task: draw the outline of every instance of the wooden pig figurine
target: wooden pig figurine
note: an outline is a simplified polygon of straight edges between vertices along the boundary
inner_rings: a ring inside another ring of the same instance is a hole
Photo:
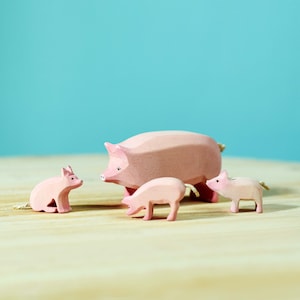
[[[61,177],[56,177],[50,178],[42,182],[35,186],[31,193],[30,198],[30,205],[33,210],[38,211],[43,211],[51,213],[65,213],[71,210],[69,203],[68,195],[71,190],[79,187],[84,183],[73,172],[71,167],[69,166],[66,168],[62,168],[61,173]]]
[[[109,182],[121,185],[125,187],[125,196],[131,195],[141,186],[145,183],[153,179],[163,177],[174,177],[180,179],[185,183],[193,185],[200,193],[199,200],[203,200],[211,202],[217,202],[219,196],[207,187],[205,181],[218,175],[221,170],[221,152],[224,148],[224,145],[220,145],[210,137],[202,134],[184,131],[155,131],[153,132],[147,132],[136,135],[118,144],[104,143],[109,155],[109,161],[108,166],[101,176],[101,179],[105,182]]]
[[[132,215],[137,213],[141,210],[145,208],[146,212],[143,219],[148,220],[152,219],[153,215],[153,208],[154,204],[170,204],[171,211],[167,218],[168,221],[172,221],[176,220],[178,209],[179,209],[180,201],[184,198],[186,187],[190,187],[193,191],[195,195],[199,197],[198,191],[191,185],[185,184],[180,180],[176,178],[170,177],[162,177],[160,178],[152,179],[144,184],[135,191],[133,195],[125,197],[122,201],[122,203],[126,204],[129,208],[126,215]]]
[[[262,213],[263,211],[262,197],[263,189],[264,188],[268,190],[270,188],[262,182],[248,178],[239,177],[233,178],[229,178],[227,172],[224,170],[216,177],[206,181],[206,184],[213,190],[223,196],[232,200],[231,208],[231,212],[237,213],[239,210],[239,200],[254,200],[256,205],[256,213]]]

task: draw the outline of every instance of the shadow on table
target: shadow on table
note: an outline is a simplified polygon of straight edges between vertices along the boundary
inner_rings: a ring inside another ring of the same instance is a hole
[[[220,196],[219,198],[219,202],[215,204],[196,200],[192,200],[188,197],[185,197],[181,202],[180,206],[195,206],[195,212],[186,213],[182,212],[178,214],[178,220],[186,220],[208,218],[215,218],[233,215],[230,211],[230,204],[231,200]],[[284,187],[274,187],[268,191],[264,191],[263,198],[266,199],[273,196],[283,196],[283,199],[277,201],[279,203],[267,203],[264,200],[264,213],[269,213],[293,209],[299,207],[295,205],[288,205],[284,204],[284,196],[288,196],[296,193],[293,189]],[[99,199],[97,204],[72,204],[72,211],[76,212],[80,211],[113,210],[125,209],[128,207],[121,203],[120,197]],[[254,202],[250,201],[241,200],[239,213],[255,213],[255,207]],[[228,209],[226,210],[217,206],[218,203],[228,203]],[[156,208],[161,207],[169,207],[168,203],[163,205],[155,205]],[[159,217],[154,216],[154,220],[164,219],[166,217],[157,216]],[[203,205],[206,204],[206,208],[202,211],[201,205]],[[179,216],[184,214],[184,218]],[[209,209],[207,209],[207,205],[209,205]]]
[[[178,214],[177,221],[194,220],[198,219],[198,220],[211,218],[209,219],[224,217],[232,217],[237,215],[248,214],[253,214],[262,215],[276,212],[290,210],[295,209],[300,207],[295,205],[273,204],[265,204],[264,206],[264,210],[263,214],[257,214],[253,205],[253,208],[249,207],[240,208],[239,213],[236,214],[231,212],[230,213],[229,206],[227,211],[223,210],[208,211],[207,210],[202,212],[201,211],[189,212],[179,212]]]
[[[88,211],[95,211],[108,210],[123,209],[126,207],[121,204],[88,204],[84,205],[72,205],[72,210],[73,212]]]
[[[183,204],[185,205],[194,206],[198,208],[193,211],[185,212],[179,210],[176,222],[186,221],[190,220],[215,219],[222,217],[233,217],[238,214],[231,213],[229,209],[230,203],[228,200],[228,209],[218,209],[218,207],[207,209],[207,205],[203,211],[201,211],[201,202],[199,203],[190,202]],[[254,214],[261,215],[266,214],[298,208],[300,206],[292,205],[287,205],[279,203],[265,204],[263,214],[257,214],[254,209],[254,205],[248,204],[244,207],[240,207],[239,215],[246,214]],[[111,205],[72,205],[72,212],[88,211],[119,210],[124,210],[125,214],[126,207],[121,204],[115,204]],[[162,212],[157,206],[154,210],[154,215],[152,221],[166,220],[166,218],[169,212]],[[144,217],[142,216],[132,216],[132,218],[141,219]],[[160,208],[167,207],[169,205],[160,205]]]

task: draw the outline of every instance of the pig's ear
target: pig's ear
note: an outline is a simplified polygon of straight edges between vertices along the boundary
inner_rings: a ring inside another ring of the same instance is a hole
[[[67,172],[68,170],[70,174],[74,174],[72,169],[70,165],[68,165],[68,167],[66,168]]]
[[[108,142],[105,142],[104,145],[108,152],[108,153],[112,153],[116,151],[116,145],[112,144]]]
[[[66,176],[70,173],[67,169],[63,168],[61,170],[61,175],[62,177]]]
[[[116,145],[116,151],[124,153],[127,153],[128,152],[128,148],[125,147],[120,145]]]
[[[118,144],[112,144],[108,142],[105,142],[104,144],[109,154],[110,153],[115,153],[119,154],[123,153],[123,154],[127,153],[127,148]]]
[[[228,178],[228,174],[226,170],[223,170],[221,173],[222,177],[224,178]]]

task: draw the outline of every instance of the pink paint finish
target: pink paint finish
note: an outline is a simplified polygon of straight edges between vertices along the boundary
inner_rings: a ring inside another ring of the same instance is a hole
[[[31,193],[30,198],[30,205],[33,210],[38,211],[43,211],[51,213],[65,213],[71,211],[68,195],[71,190],[80,187],[84,182],[78,178],[73,172],[71,167],[69,166],[66,168],[62,168],[60,177],[56,177],[50,178],[42,182],[35,186]]]
[[[259,181],[248,178],[239,177],[233,178],[229,178],[226,171],[222,171],[218,176],[212,179],[207,180],[206,184],[213,190],[223,196],[232,200],[231,207],[231,212],[235,213],[239,212],[239,200],[254,200],[256,205],[256,213],[263,213],[263,205],[262,200],[263,188],[269,189],[264,183]]]
[[[147,132],[132,137],[118,144],[104,143],[109,155],[109,163],[107,168],[101,176],[102,181],[115,183],[125,187],[125,196],[130,195],[141,186],[145,183],[153,179],[161,177],[173,177],[178,178],[184,182],[195,186],[200,193],[201,200],[205,200],[211,202],[217,202],[217,194],[210,190],[205,184],[206,180],[214,177],[219,174],[221,166],[221,157],[220,150],[223,150],[221,146],[208,136],[192,132],[178,131],[158,131],[156,132]]]
[[[185,194],[186,186],[182,181],[176,178],[168,177],[164,177],[151,180],[144,184],[140,187],[130,196],[125,197],[121,202],[125,204],[130,208],[127,211],[127,215],[134,215],[144,208],[146,211],[143,220],[151,220],[153,216],[153,208],[154,204],[169,204],[171,209],[171,210],[167,218],[168,221],[172,221],[176,220],[177,214],[179,208],[180,202],[183,198]]]

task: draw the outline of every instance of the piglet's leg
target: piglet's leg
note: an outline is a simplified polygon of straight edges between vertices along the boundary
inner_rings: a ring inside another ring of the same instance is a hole
[[[151,220],[153,216],[153,205],[150,201],[146,207],[145,211],[145,215],[143,219],[144,220]]]
[[[262,202],[262,198],[257,198],[259,199],[255,199],[256,207],[256,212],[258,213],[262,213],[263,211]]]
[[[55,199],[52,199],[46,206],[40,209],[40,211],[44,211],[48,213],[56,213],[57,211],[56,203]]]
[[[232,199],[231,206],[230,210],[232,211],[230,212],[237,213],[239,212],[239,199]]]
[[[179,203],[177,202],[173,203],[171,203],[170,206],[171,210],[167,218],[168,221],[175,221],[177,216],[177,214],[179,207]]]
[[[59,198],[57,202],[57,211],[60,213],[66,213],[71,211],[71,208],[69,204],[68,194],[62,194]]]
[[[57,209],[59,213],[66,213],[71,211],[71,206],[70,208],[69,202],[63,202],[58,205],[58,209]]]
[[[57,212],[57,208],[55,207],[50,207],[48,206],[43,209],[43,210],[48,213],[56,213]]]

